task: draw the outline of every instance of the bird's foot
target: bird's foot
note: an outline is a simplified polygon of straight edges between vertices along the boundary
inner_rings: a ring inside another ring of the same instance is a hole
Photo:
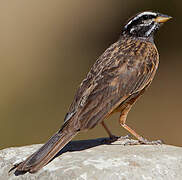
[[[123,136],[119,136],[111,135],[108,139],[104,139],[104,143],[109,144],[110,144],[116,141],[123,141],[128,140],[132,137],[129,135]]]
[[[133,140],[131,139],[124,144],[125,145],[162,145],[163,143],[161,140],[149,141],[146,139],[142,137],[141,136],[139,140]]]
[[[143,138],[142,141],[140,139],[139,142],[140,144],[151,145],[162,145],[163,144],[162,140],[148,141],[148,140]]]

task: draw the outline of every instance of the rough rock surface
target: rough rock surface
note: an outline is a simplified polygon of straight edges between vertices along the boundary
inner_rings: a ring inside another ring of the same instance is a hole
[[[57,156],[57,157],[41,170],[34,174],[27,173],[23,175],[15,176],[13,172],[8,174],[9,169],[13,166],[13,164],[19,162],[39,148],[42,145],[33,145],[21,147],[9,148],[0,151],[0,180],[14,179],[21,180],[32,180],[36,179],[51,180],[100,180],[153,180],[151,179],[160,180],[169,180],[173,179],[178,180],[182,180],[182,148],[168,145],[136,145],[132,146],[128,145],[126,146],[122,145],[128,140],[124,139],[108,144],[102,139],[79,141],[74,141],[68,144]]]

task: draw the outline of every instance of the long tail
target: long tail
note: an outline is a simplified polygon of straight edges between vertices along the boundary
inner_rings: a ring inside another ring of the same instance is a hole
[[[44,166],[60,151],[77,133],[78,132],[66,132],[62,131],[64,132],[58,132],[49,139],[47,143],[46,143],[39,149],[25,160],[17,165],[14,166],[11,170],[16,168],[16,171],[19,172],[27,172],[34,173],[36,172]]]

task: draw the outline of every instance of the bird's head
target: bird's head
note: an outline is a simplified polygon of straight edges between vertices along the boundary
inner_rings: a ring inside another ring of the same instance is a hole
[[[122,30],[123,35],[128,35],[134,37],[145,38],[149,38],[153,37],[154,32],[165,22],[172,18],[170,16],[159,13],[148,11],[144,12],[139,13],[133,17],[129,19],[127,23],[124,25],[123,32]]]

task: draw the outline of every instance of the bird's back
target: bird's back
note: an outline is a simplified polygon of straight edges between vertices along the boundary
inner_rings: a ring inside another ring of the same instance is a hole
[[[100,122],[130,96],[135,93],[142,90],[150,82],[151,82],[158,66],[159,59],[157,50],[154,44],[149,41],[145,41],[127,37],[122,37],[115,43],[110,46],[98,59],[94,64],[84,80],[83,81],[77,91],[74,99],[65,118],[65,122],[67,123],[73,119],[74,119],[74,124],[77,120],[77,125],[79,124],[82,129],[88,129],[92,128]]]

